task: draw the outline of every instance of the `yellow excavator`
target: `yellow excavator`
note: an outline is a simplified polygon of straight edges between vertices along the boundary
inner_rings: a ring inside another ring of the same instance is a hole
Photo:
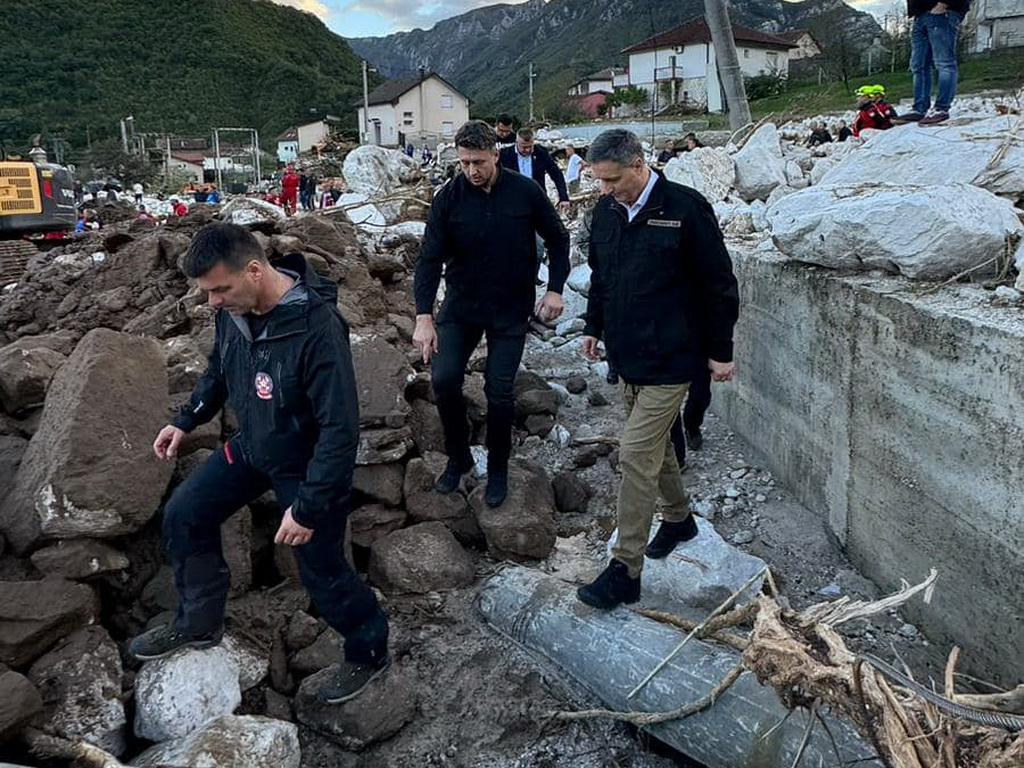
[[[77,218],[73,175],[67,168],[43,161],[12,159],[8,160],[6,154],[0,154],[0,286],[21,277],[30,258],[38,253],[38,249],[30,238],[46,236],[50,233],[73,233]]]

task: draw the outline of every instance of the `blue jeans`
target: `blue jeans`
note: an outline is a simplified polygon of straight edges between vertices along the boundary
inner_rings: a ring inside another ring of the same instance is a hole
[[[938,71],[938,92],[935,104],[936,111],[948,112],[955,94],[958,75],[956,52],[957,34],[963,15],[955,11],[949,10],[942,14],[923,13],[915,17],[911,37],[912,45],[910,67],[913,77],[913,111],[925,114],[931,105],[932,67]]]
[[[239,508],[273,487],[282,511],[292,504],[302,478],[297,476],[267,476],[250,466],[237,439],[230,440],[227,447],[217,450],[178,487],[164,507],[162,530],[164,546],[174,570],[180,603],[173,626],[188,636],[200,636],[216,632],[222,624],[231,579],[221,548],[220,526]],[[347,563],[342,549],[347,516],[341,508],[331,510],[317,526],[309,543],[294,548],[302,580],[315,606],[327,623],[345,637],[345,657],[348,662],[378,666],[387,654],[388,622],[372,590],[360,580]]]

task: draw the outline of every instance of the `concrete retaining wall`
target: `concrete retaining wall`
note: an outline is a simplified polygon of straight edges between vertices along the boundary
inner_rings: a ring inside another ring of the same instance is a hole
[[[1013,686],[1024,679],[1024,426],[1024,321],[1021,309],[979,306],[980,289],[963,288],[939,298],[910,293],[904,281],[838,276],[826,270],[787,263],[774,255],[732,252],[743,301],[736,337],[737,381],[715,389],[714,409],[761,454],[766,466],[811,508],[824,515],[858,567],[885,589],[897,588],[901,578],[919,582],[933,566],[941,573],[932,605],[912,603],[907,612],[936,642],[964,647],[963,668],[1000,684]]]

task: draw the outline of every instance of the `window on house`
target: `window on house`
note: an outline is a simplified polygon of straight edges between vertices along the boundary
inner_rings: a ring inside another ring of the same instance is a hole
[[[452,96],[451,94],[441,94],[441,109],[451,109],[453,105]]]
[[[449,121],[442,121],[442,136],[449,137],[454,135],[454,126],[453,122]]]
[[[750,50],[748,49],[744,49],[743,52],[744,58],[749,58],[750,56]]]
[[[403,125],[407,126],[411,126],[414,122],[413,117],[413,112],[409,111],[405,111],[403,114]]]

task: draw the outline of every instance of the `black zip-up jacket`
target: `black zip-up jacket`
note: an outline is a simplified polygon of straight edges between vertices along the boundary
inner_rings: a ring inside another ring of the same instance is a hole
[[[303,478],[291,512],[298,524],[315,529],[319,520],[331,512],[347,511],[358,444],[358,401],[347,325],[336,308],[337,285],[318,276],[299,254],[291,254],[274,263],[276,267],[298,278],[295,285],[266,316],[266,328],[254,341],[247,320],[222,310],[216,313],[215,343],[205,372],[188,402],[171,423],[187,432],[215,417],[227,400],[238,416],[240,430],[237,439],[250,465],[269,476],[298,476]]]
[[[691,381],[712,360],[730,363],[733,353],[732,333],[738,314],[738,286],[713,208],[700,193],[659,176],[644,207],[630,223],[624,208],[609,195],[601,197],[595,207],[589,243],[589,263],[592,269],[585,334],[605,340],[608,357],[625,382],[636,385],[680,384]]]
[[[907,12],[909,17],[916,17],[928,12],[937,4],[937,0],[907,0]],[[966,14],[970,6],[970,0],[947,0],[946,4],[949,10],[953,10],[962,14]]]
[[[560,202],[568,201],[569,197],[565,180],[563,173],[547,149],[540,145],[534,145],[531,172],[532,178],[545,190],[545,175],[550,176],[556,188],[558,196]],[[502,166],[515,172],[519,172],[518,153],[518,148],[514,145],[500,149],[499,158]]]
[[[535,279],[537,272],[536,233],[542,237],[549,257],[548,290],[561,294],[569,272],[569,235],[553,206],[537,184],[522,175],[499,166],[498,175],[489,193],[477,188],[462,174],[458,174],[435,194],[415,272],[416,314],[432,314],[443,268],[446,282],[446,297],[438,318],[439,322],[462,322],[497,329],[525,332],[535,304]]]

